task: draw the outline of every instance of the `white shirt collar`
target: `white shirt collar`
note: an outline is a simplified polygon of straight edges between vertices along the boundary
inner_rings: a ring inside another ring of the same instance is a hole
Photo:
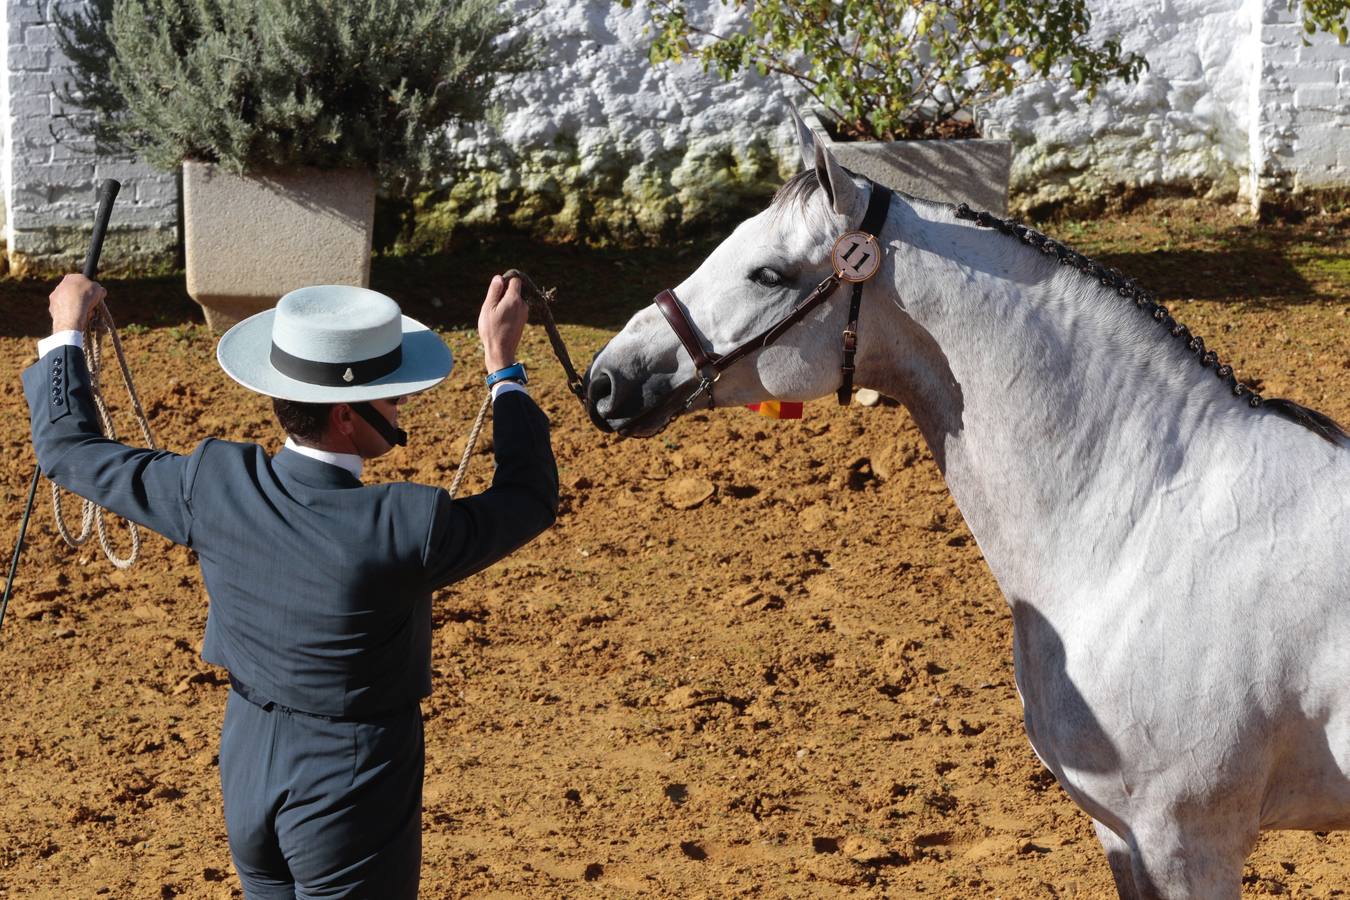
[[[289,436],[285,443],[285,448],[299,454],[321,462],[340,467],[350,472],[356,478],[360,478],[363,466],[363,462],[360,456],[356,454],[326,451],[301,445]]]

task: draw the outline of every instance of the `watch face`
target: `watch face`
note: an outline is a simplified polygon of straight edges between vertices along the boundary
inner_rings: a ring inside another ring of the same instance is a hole
[[[864,282],[872,278],[879,269],[882,255],[881,250],[874,236],[862,231],[850,231],[842,235],[835,243],[831,253],[831,263],[836,274],[844,281],[854,283]]]

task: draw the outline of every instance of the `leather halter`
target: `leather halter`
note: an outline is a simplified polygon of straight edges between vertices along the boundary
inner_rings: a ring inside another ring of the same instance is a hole
[[[770,345],[832,295],[843,279],[836,270],[829,275],[783,317],[764,331],[723,355],[704,350],[691,321],[673,290],[664,290],[654,298],[654,302],[690,356],[701,378],[699,385],[683,404],[687,411],[705,392],[709,398],[709,406],[713,406],[713,386],[725,370],[751,353]],[[842,383],[837,393],[838,402],[845,406],[851,397],[859,311],[864,281],[854,281],[847,325],[843,333]],[[885,221],[893,194],[891,189],[870,181],[871,189],[868,206],[859,229],[879,243],[878,235]]]

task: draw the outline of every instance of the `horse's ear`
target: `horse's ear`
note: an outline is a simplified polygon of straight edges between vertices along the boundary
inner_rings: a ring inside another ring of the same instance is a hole
[[[796,127],[800,151],[802,156],[803,166],[808,169],[815,165],[815,154],[816,142],[814,133],[801,117],[795,107],[788,107]]]
[[[833,209],[836,213],[851,219],[860,200],[859,188],[852,178],[822,143],[816,142],[814,146],[814,166],[821,187],[826,191]]]

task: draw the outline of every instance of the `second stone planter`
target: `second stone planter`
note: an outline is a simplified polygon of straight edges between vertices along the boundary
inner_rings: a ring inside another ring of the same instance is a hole
[[[815,134],[816,140],[824,144],[843,167],[888,187],[920,198],[953,204],[968,203],[972,208],[1002,216],[1007,214],[1008,194],[1012,157],[1012,142],[1004,140],[982,139],[883,141],[836,141],[817,113],[808,110],[802,117]]]
[[[188,162],[183,165],[184,232],[187,293],[202,306],[207,324],[217,332],[273,305],[285,292],[311,284],[343,284],[368,287],[375,197],[374,175],[366,171],[305,169],[237,176],[209,163]]]

